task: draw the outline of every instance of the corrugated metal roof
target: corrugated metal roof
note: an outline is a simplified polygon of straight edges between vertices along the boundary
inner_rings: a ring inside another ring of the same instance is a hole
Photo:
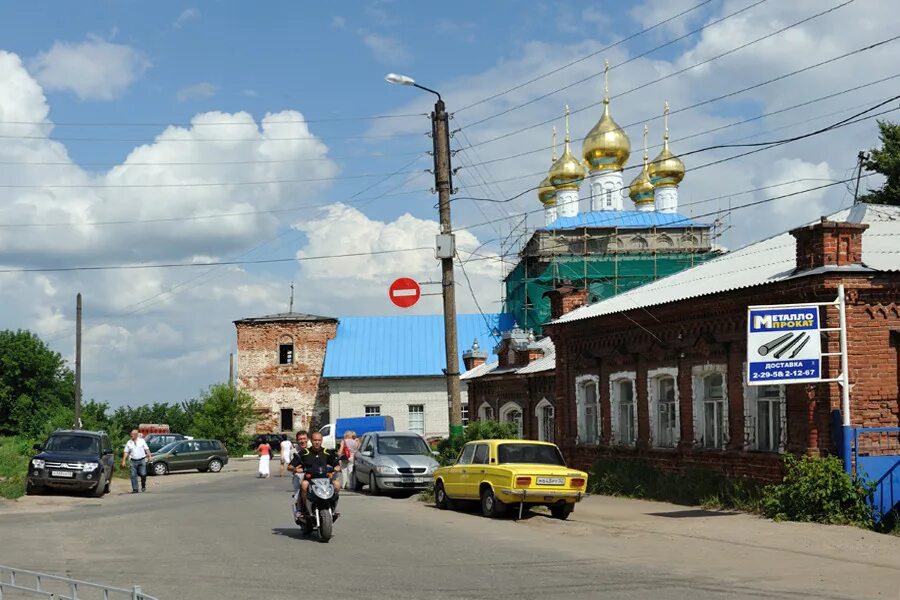
[[[278,322],[333,322],[338,320],[334,317],[328,317],[303,313],[289,312],[291,313],[281,313],[257,317],[251,317],[237,320],[233,323],[239,324]]]
[[[446,364],[444,345],[443,315],[413,315],[409,316],[340,317],[336,337],[328,342],[323,375],[328,378],[441,376]],[[476,338],[483,349],[493,347],[496,341],[492,335],[492,330],[505,331],[514,325],[514,316],[506,314],[457,314],[457,327],[460,356]]]
[[[781,281],[793,276],[796,265],[796,246],[794,237],[787,231],[707,262],[597,303],[576,309],[553,322],[563,323],[620,312]],[[841,211],[829,216],[829,220],[843,220],[866,223],[871,226],[863,234],[863,263],[865,267],[881,271],[900,270],[900,207],[859,205],[853,209]]]
[[[558,230],[588,227],[605,228],[688,228],[692,227],[705,228],[711,227],[709,225],[696,222],[678,213],[662,213],[654,211],[592,211],[579,214],[573,217],[561,217],[542,229],[549,230]]]
[[[460,379],[464,381],[465,380],[474,379],[487,374],[497,369],[498,365],[497,361],[492,363],[483,363],[468,371],[461,375]]]
[[[537,341],[534,345],[543,350],[544,354],[542,358],[533,361],[527,365],[517,368],[509,368],[501,370],[498,367],[498,362],[488,363],[479,366],[463,375],[460,380],[467,380],[476,379],[488,375],[512,374],[519,375],[525,375],[555,370],[555,348],[552,341],[548,336]]]

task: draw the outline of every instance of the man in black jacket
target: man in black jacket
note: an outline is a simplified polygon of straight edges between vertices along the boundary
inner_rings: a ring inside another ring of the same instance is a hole
[[[319,432],[313,432],[311,436],[312,446],[305,452],[299,452],[291,462],[292,471],[310,474],[317,474],[327,472],[335,491],[335,508],[337,504],[337,495],[341,488],[339,479],[333,475],[340,472],[340,460],[336,453],[330,452],[323,447],[323,435]],[[307,494],[309,486],[309,479],[304,478],[301,482],[301,492],[302,506],[306,506]]]

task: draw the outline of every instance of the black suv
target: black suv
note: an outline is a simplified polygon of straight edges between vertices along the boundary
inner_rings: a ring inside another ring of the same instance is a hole
[[[99,432],[76,430],[58,430],[50,435],[45,444],[35,444],[34,449],[39,452],[30,462],[26,483],[27,494],[36,494],[47,488],[65,488],[90,492],[93,497],[100,497],[109,491],[113,471],[114,455],[108,435],[104,432]]]
[[[269,445],[272,456],[276,453],[280,453],[280,445],[283,438],[287,434],[281,434],[269,433],[267,434],[258,434],[251,440],[251,449],[255,452],[261,443],[265,443]]]

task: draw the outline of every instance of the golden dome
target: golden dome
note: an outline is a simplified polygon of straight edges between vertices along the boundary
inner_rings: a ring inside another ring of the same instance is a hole
[[[548,175],[542,180],[537,189],[540,202],[546,206],[552,206],[556,204],[556,187],[551,184],[550,179],[550,174],[548,171]],[[552,154],[551,167],[557,160],[556,149],[557,145],[556,128],[552,128]]]
[[[650,177],[648,165],[647,138],[647,127],[645,124],[644,135],[644,143],[643,168],[631,183],[629,187],[629,194],[632,201],[638,206],[652,205],[654,202],[654,187]]]
[[[668,129],[668,119],[669,107],[666,101],[664,112],[664,143],[663,148],[659,154],[651,163],[649,169],[651,180],[654,186],[659,187],[664,187],[677,186],[684,178],[686,169],[682,161],[670,151],[668,143],[669,136]]]
[[[586,170],[579,160],[572,154],[570,147],[570,140],[568,119],[569,115],[569,108],[567,104],[566,109],[566,133],[564,151],[561,157],[552,164],[549,174],[550,184],[554,186],[557,190],[564,189],[578,189],[586,174]]]
[[[610,115],[608,87],[608,77],[609,65],[608,60],[605,65],[605,85],[604,108],[602,117],[584,138],[582,150],[582,155],[588,168],[593,172],[604,170],[621,170],[629,158],[631,149],[630,140],[626,134]]]

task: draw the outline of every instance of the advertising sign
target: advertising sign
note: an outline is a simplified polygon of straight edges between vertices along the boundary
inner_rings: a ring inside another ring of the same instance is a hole
[[[775,306],[751,306],[748,311],[747,361],[748,385],[766,385],[815,382],[821,379],[821,343],[819,309],[818,305],[802,306]]]

